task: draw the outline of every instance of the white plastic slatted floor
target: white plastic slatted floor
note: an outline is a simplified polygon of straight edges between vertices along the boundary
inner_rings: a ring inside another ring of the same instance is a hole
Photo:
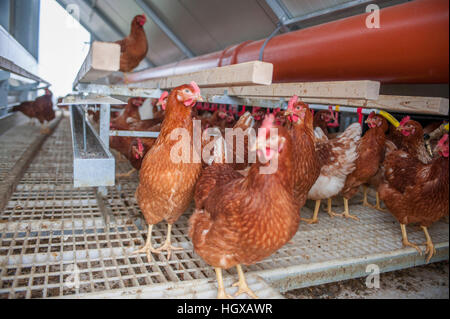
[[[112,216],[110,227],[106,228],[93,188],[80,189],[72,187],[72,155],[69,119],[63,119],[54,133],[47,140],[29,167],[0,217],[0,298],[96,297],[201,298],[215,297],[215,271],[195,254],[188,236],[188,221],[193,209],[185,213],[172,228],[172,239],[175,245],[183,247],[183,251],[174,251],[170,261],[165,253],[153,255],[153,261],[148,261],[145,255],[130,255],[145,242],[146,227],[133,194],[137,185],[137,175],[116,181],[116,186],[109,189],[107,206]],[[313,225],[301,224],[293,240],[270,257],[244,269],[253,288],[260,297],[277,298],[282,296],[253,272],[261,273],[277,269],[353,257],[361,257],[385,252],[402,251],[401,238],[399,225],[391,215],[358,205],[351,205],[352,213],[360,218],[359,222],[337,218],[330,219],[326,213],[319,213],[319,224]],[[27,142],[27,130],[34,131],[26,127],[16,127],[0,138],[1,152],[0,167],[12,167],[14,160],[5,154],[9,154]],[[438,222],[431,227],[430,232],[435,244],[442,243],[448,245],[448,223]],[[153,239],[156,247],[166,239],[166,223],[161,223],[153,227]],[[423,244],[425,238],[419,227],[408,227],[408,234],[411,241]],[[234,268],[224,272],[227,287],[238,277]],[[127,162],[117,163],[119,172],[127,172],[130,167]],[[305,206],[302,210],[302,216],[308,217],[313,213]],[[230,294],[237,288],[228,288]],[[337,212],[343,208],[336,207]]]

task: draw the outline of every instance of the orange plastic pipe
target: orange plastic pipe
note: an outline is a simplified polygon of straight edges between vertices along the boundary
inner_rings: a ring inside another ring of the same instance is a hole
[[[388,83],[447,83],[449,79],[449,0],[417,0],[410,2],[385,8],[380,11],[380,28],[367,29],[365,21],[368,13],[276,36],[269,41],[264,51],[263,60],[274,64],[273,82],[321,81],[370,79]],[[258,60],[259,52],[264,40],[248,41],[217,52],[170,64],[133,73],[128,76],[128,82],[138,82],[148,79],[192,72],[208,68]]]

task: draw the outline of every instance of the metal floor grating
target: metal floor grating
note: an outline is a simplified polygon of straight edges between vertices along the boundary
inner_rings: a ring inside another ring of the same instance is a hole
[[[3,180],[9,171],[26,150],[30,142],[35,134],[39,134],[40,126],[38,125],[22,125],[17,128],[20,128],[20,136],[18,133],[18,129],[13,129],[9,130],[0,136],[0,182]]]
[[[74,297],[91,296],[95,297],[137,295],[144,290],[147,297],[214,296],[214,292],[205,295],[206,287],[214,287],[215,271],[193,252],[192,245],[188,237],[188,221],[192,208],[180,218],[172,229],[173,244],[183,247],[183,251],[174,251],[170,261],[165,253],[153,256],[153,260],[149,262],[144,254],[130,255],[144,243],[146,236],[146,227],[134,197],[137,181],[136,172],[129,178],[122,178],[116,181],[116,186],[108,189],[107,208],[112,216],[109,231],[105,226],[103,217],[93,188],[73,188],[72,183],[72,155],[69,119],[63,119],[53,134],[46,141],[27,170],[0,217],[0,298],[21,298]],[[350,211],[360,218],[359,222],[337,218],[330,219],[326,213],[319,213],[319,224],[313,225],[301,224],[299,230],[293,239],[272,256],[244,269],[247,273],[254,272],[263,273],[267,271],[300,265],[308,265],[345,258],[354,258],[386,252],[408,252],[412,249],[402,249],[400,227],[391,215],[353,204]],[[448,247],[448,223],[438,222],[429,229],[435,244],[444,243]],[[153,227],[153,239],[156,247],[166,239],[166,223],[161,223]],[[14,127],[6,138],[2,136],[0,143],[14,139],[18,145],[28,138],[20,127],[20,135]],[[411,242],[424,243],[424,236],[419,227],[408,227],[408,234]],[[184,295],[180,287],[191,287],[194,283],[199,283],[203,290],[197,294],[188,289]],[[127,172],[131,167],[127,162],[119,162],[116,169],[120,172]],[[223,272],[226,279],[238,277],[234,268]],[[79,281],[79,287],[69,286],[75,272]],[[302,210],[302,216],[309,217],[313,212],[305,206]],[[8,166],[12,159],[3,155],[0,159]],[[341,205],[335,210],[343,210]],[[265,296],[275,296],[268,292]],[[257,285],[258,279],[252,279]],[[173,289],[174,285],[180,289]]]

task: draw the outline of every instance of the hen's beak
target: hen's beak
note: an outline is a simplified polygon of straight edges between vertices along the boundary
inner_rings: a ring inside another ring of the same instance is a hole
[[[143,156],[143,151],[139,151],[139,149],[135,146],[133,145],[132,147],[134,151],[137,155],[142,158]]]
[[[197,102],[203,102],[204,101],[203,97],[199,94],[197,94],[196,97]]]

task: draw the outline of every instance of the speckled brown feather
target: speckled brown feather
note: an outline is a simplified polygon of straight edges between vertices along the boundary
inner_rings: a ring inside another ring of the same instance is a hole
[[[359,123],[355,123],[346,128],[346,130],[334,139],[328,140],[322,132],[323,138],[316,139],[316,151],[320,167],[320,174],[316,181],[309,191],[308,198],[314,200],[324,199],[332,197],[342,191],[346,178],[355,168],[355,162],[358,156],[357,149],[357,144],[360,138],[361,130]],[[321,128],[316,128],[317,132]]]
[[[203,209],[205,200],[206,200],[210,193],[216,186],[227,183],[234,179],[244,177],[236,171],[236,167],[240,167],[241,164],[231,163],[219,163],[213,162],[211,165],[207,166],[203,169],[195,187],[194,198],[196,209]],[[233,128],[239,128],[244,131],[251,127],[250,114],[246,112],[238,121]],[[248,138],[244,142],[245,156],[248,152]],[[221,160],[225,162],[225,149],[222,149]],[[246,156],[245,159],[249,160]]]

